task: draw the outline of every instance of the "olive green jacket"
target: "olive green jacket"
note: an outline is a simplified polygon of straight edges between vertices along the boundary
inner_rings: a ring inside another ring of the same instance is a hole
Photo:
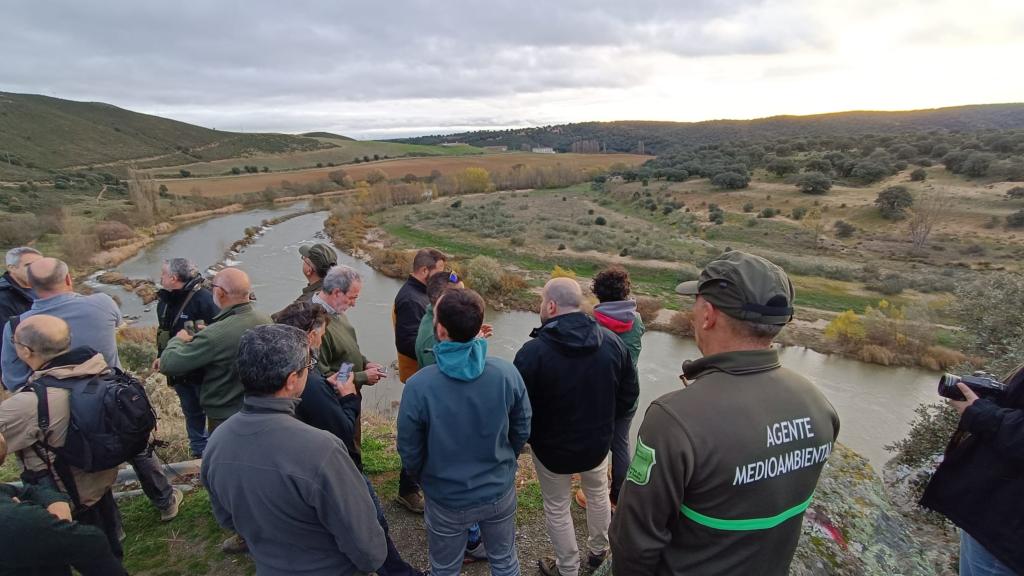
[[[368,361],[361,353],[355,331],[344,313],[331,313],[322,342],[319,355],[320,366],[322,373],[326,376],[330,376],[338,371],[342,363],[348,362],[353,364],[354,382],[358,388],[369,384],[365,368]]]
[[[416,339],[416,358],[420,369],[436,363],[436,360],[433,353],[433,347],[437,344],[433,323],[433,310],[432,305],[428,305],[420,323]]]
[[[200,403],[209,418],[216,420],[224,420],[240,410],[242,405],[243,388],[237,374],[236,361],[240,339],[245,331],[252,327],[272,323],[270,317],[255,310],[249,302],[229,307],[216,316],[212,324],[197,333],[191,341],[187,343],[176,337],[171,339],[160,358],[160,371],[168,376],[180,376],[196,370],[203,370],[203,377],[200,392]]]

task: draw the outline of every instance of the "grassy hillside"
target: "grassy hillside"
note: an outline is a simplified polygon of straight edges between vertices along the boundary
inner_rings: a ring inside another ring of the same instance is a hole
[[[472,132],[403,139],[399,141],[420,144],[434,144],[454,140],[477,146],[505,145],[512,149],[536,146],[550,146],[559,151],[570,151],[574,142],[594,140],[609,151],[637,152],[638,142],[643,141],[646,153],[659,154],[681,143],[693,145],[740,141],[747,142],[792,137],[860,136],[870,134],[895,134],[933,130],[962,131],[1002,130],[1024,128],[1024,103],[964,106],[924,110],[892,112],[858,111],[802,116],[780,116],[750,120],[716,120],[700,122],[664,122],[642,121],[592,122],[531,128]]]
[[[169,165],[199,160],[227,158],[246,154],[312,150],[330,145],[316,139],[280,134],[246,134],[217,131],[172,120],[125,110],[108,104],[70,101],[38,95],[0,93],[0,180],[18,180],[46,178],[51,170],[97,167],[123,168],[127,161]]]
[[[354,139],[349,137],[327,132],[321,131],[313,132],[303,133],[302,136],[316,138],[326,138],[338,140],[353,141]]]

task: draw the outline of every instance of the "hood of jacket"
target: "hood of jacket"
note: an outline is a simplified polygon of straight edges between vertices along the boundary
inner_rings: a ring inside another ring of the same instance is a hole
[[[98,375],[109,369],[109,367],[102,354],[87,346],[81,346],[73,349],[52,359],[33,374],[32,381],[46,375],[59,379],[81,378]]]
[[[451,341],[441,341],[434,345],[433,351],[439,370],[446,375],[454,379],[464,381],[473,381],[482,374],[485,367],[488,346],[487,341],[481,338],[475,338],[467,342],[463,343]]]
[[[600,303],[594,307],[594,315],[596,322],[618,334],[624,333],[631,330],[636,319],[636,312],[637,306],[635,301],[631,300],[625,300],[621,301],[616,301]]]
[[[590,354],[601,346],[604,337],[597,322],[582,312],[573,312],[548,319],[541,327],[534,330],[530,335],[553,345],[565,354],[570,356]]]

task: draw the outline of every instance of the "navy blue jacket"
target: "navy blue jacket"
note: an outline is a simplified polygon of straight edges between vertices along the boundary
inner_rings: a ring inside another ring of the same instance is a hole
[[[319,370],[309,369],[304,391],[300,397],[301,401],[296,408],[296,418],[311,426],[331,433],[344,443],[350,456],[358,469],[362,472],[361,450],[357,449],[354,439],[355,428],[360,416],[361,406],[361,397],[356,393],[339,398],[336,391],[326,380]]]

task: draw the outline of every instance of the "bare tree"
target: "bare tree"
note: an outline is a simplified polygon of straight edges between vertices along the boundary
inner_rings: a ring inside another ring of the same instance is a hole
[[[148,172],[137,170],[133,165],[129,170],[128,188],[129,198],[135,208],[141,224],[145,225],[151,224],[159,213],[159,189],[152,177]]]
[[[933,191],[926,193],[922,192],[914,202],[913,208],[909,210],[908,229],[914,251],[920,251],[925,245],[936,223],[942,221],[947,215],[952,202],[951,196],[945,192]]]

